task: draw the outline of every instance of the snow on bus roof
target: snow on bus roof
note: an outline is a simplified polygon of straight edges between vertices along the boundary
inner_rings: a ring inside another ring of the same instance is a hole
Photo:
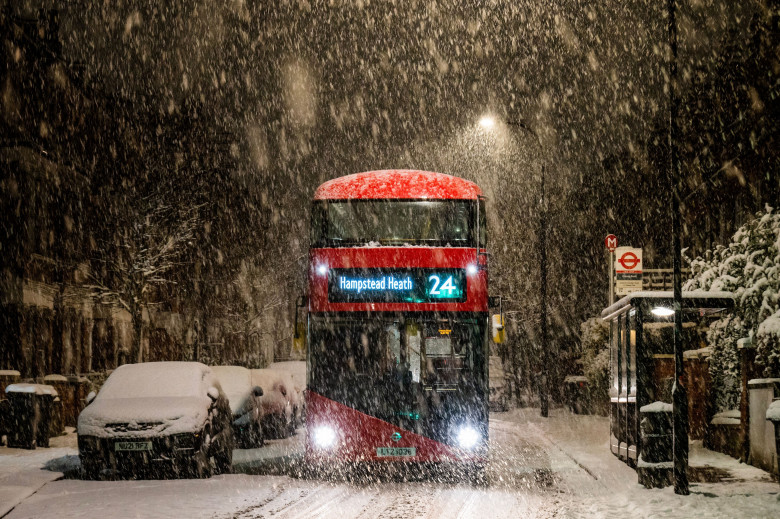
[[[665,299],[669,300],[673,299],[673,291],[636,291],[625,296],[610,306],[604,309],[601,314],[602,318],[606,318],[625,307],[630,305],[633,300],[640,299]],[[692,291],[683,291],[682,296],[684,300],[688,299],[705,300],[709,299],[718,300],[734,300],[734,293],[726,291],[713,291],[696,290]]]
[[[474,199],[482,195],[481,189],[474,183],[464,179],[441,173],[413,170],[382,170],[358,173],[330,180],[319,186],[314,195],[314,200],[379,199]]]

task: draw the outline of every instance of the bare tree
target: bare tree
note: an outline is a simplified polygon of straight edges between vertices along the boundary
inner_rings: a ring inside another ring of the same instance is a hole
[[[176,271],[186,265],[185,253],[192,245],[196,229],[200,222],[199,210],[203,205],[197,205],[181,208],[154,197],[141,198],[139,206],[131,208],[128,221],[113,233],[111,237],[97,247],[96,268],[90,275],[92,283],[89,287],[97,300],[103,303],[115,304],[124,309],[130,314],[132,323],[132,334],[131,359],[135,362],[143,362],[141,339],[143,324],[143,311],[158,300],[165,300],[159,296],[166,288],[176,284]]]

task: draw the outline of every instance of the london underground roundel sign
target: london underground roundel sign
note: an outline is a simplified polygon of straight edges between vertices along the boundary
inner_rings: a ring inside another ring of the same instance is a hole
[[[626,252],[617,260],[624,269],[629,270],[634,270],[641,261],[639,257],[634,253],[630,251]]]

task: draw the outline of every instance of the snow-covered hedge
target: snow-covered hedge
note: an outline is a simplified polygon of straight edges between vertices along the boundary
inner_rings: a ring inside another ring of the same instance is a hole
[[[589,319],[581,324],[581,336],[583,375],[587,377],[593,406],[595,412],[600,412],[606,409],[609,398],[608,388],[609,384],[609,326],[600,318],[596,317]]]
[[[764,212],[758,213],[755,218],[738,229],[728,246],[719,246],[704,258],[699,257],[691,261],[691,277],[682,290],[693,290],[700,289],[712,291],[726,290],[734,293],[736,297],[736,316],[725,318],[713,324],[708,333],[708,340],[713,349],[710,366],[718,409],[728,409],[733,407],[739,399],[739,367],[737,347],[737,340],[743,337],[752,337],[757,347],[756,364],[763,368],[765,377],[780,377],[780,240],[780,215],[767,206]]]

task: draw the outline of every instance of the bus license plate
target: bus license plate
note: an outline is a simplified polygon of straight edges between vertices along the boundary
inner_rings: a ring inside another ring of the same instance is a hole
[[[115,451],[148,451],[152,450],[152,441],[126,441],[122,442],[115,442]]]
[[[412,457],[416,455],[416,448],[412,447],[377,447],[377,457]]]

